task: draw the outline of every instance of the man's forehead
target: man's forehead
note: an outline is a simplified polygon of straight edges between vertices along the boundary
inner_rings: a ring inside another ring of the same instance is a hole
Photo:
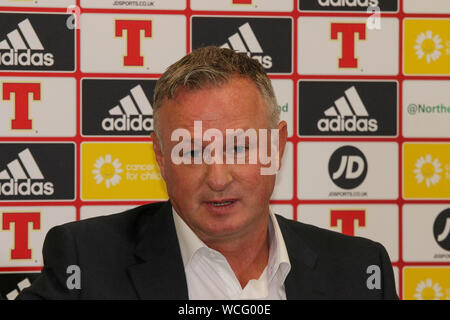
[[[219,121],[223,119],[238,121],[256,117],[259,113],[265,115],[266,111],[266,103],[262,96],[257,89],[250,88],[250,90],[246,87],[240,89],[236,86],[233,88],[217,88],[194,90],[186,90],[179,93],[172,99],[165,100],[162,109],[165,109],[170,118],[191,119],[196,119],[208,122]]]

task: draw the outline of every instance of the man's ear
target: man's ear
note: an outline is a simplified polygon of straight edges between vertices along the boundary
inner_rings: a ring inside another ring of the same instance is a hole
[[[279,135],[279,170],[281,169],[282,163],[282,158],[284,153],[287,140],[287,124],[285,121],[281,121],[278,125],[277,127]]]
[[[160,169],[161,174],[163,178],[164,179],[165,179],[165,175],[164,160],[161,143],[157,136],[153,131],[151,134],[151,136],[153,148],[155,154],[156,160]]]

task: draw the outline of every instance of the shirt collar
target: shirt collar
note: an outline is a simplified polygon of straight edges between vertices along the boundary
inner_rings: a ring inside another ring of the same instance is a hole
[[[284,282],[285,279],[290,270],[291,266],[287,250],[277,219],[270,209],[269,218],[269,236],[270,242],[269,257],[267,269],[268,275],[268,280],[271,281],[275,275],[279,275],[281,278],[280,280]],[[208,248],[204,242],[200,240],[197,236],[172,207],[172,212],[175,224],[176,231],[179,242],[184,267],[186,268],[189,263],[196,252],[202,248]]]
[[[175,210],[172,206],[172,212],[174,220],[175,226],[184,266],[186,268],[190,261],[192,257],[199,249],[208,247],[198,237],[184,221]]]

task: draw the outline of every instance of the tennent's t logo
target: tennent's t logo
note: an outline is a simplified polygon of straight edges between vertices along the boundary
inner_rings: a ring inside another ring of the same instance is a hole
[[[15,108],[14,117],[11,122],[11,128],[14,130],[28,130],[32,129],[32,121],[29,117],[29,96],[30,92],[34,101],[41,99],[41,85],[38,83],[3,83],[3,100],[9,101],[11,98],[11,93],[14,93],[15,97]]]
[[[14,247],[11,251],[11,259],[32,259],[32,251],[28,247],[28,237],[29,223],[32,223],[32,230],[40,230],[40,212],[14,213],[8,213],[4,212],[2,219],[3,230],[11,230],[11,223],[14,223]]]
[[[337,220],[341,220],[342,229],[342,233],[346,235],[354,236],[354,221],[357,220],[359,227],[365,227],[365,210],[331,210],[331,227],[337,227]]]
[[[342,50],[341,58],[339,58],[339,68],[358,68],[358,60],[355,56],[355,34],[358,34],[358,40],[366,40],[366,25],[363,23],[331,23],[331,40],[338,40],[338,34],[342,34],[341,38]]]
[[[152,20],[116,20],[115,27],[115,37],[122,37],[125,29],[127,33],[127,54],[124,58],[124,66],[144,66],[144,58],[141,54],[141,30],[144,30],[144,35],[147,39],[152,36]]]

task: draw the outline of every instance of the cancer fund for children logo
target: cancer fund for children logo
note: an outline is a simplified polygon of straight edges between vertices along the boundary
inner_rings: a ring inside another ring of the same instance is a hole
[[[83,143],[81,155],[82,159],[82,200],[162,200],[168,198],[166,188],[158,167],[151,143]]]
[[[404,267],[403,272],[404,280],[403,284],[404,300],[450,300],[450,267]]]
[[[450,74],[450,20],[446,19],[406,19],[404,23],[404,70],[405,74],[427,74],[446,75]]]
[[[449,144],[441,143],[408,143],[404,145],[404,198],[429,199],[448,199],[450,196],[450,151]]]
[[[97,183],[98,184],[104,182],[107,189],[118,184],[122,178],[120,174],[124,171],[121,168],[121,164],[117,158],[112,161],[112,155],[108,154],[104,157],[102,156],[98,158],[94,165],[95,168],[92,172]]]

